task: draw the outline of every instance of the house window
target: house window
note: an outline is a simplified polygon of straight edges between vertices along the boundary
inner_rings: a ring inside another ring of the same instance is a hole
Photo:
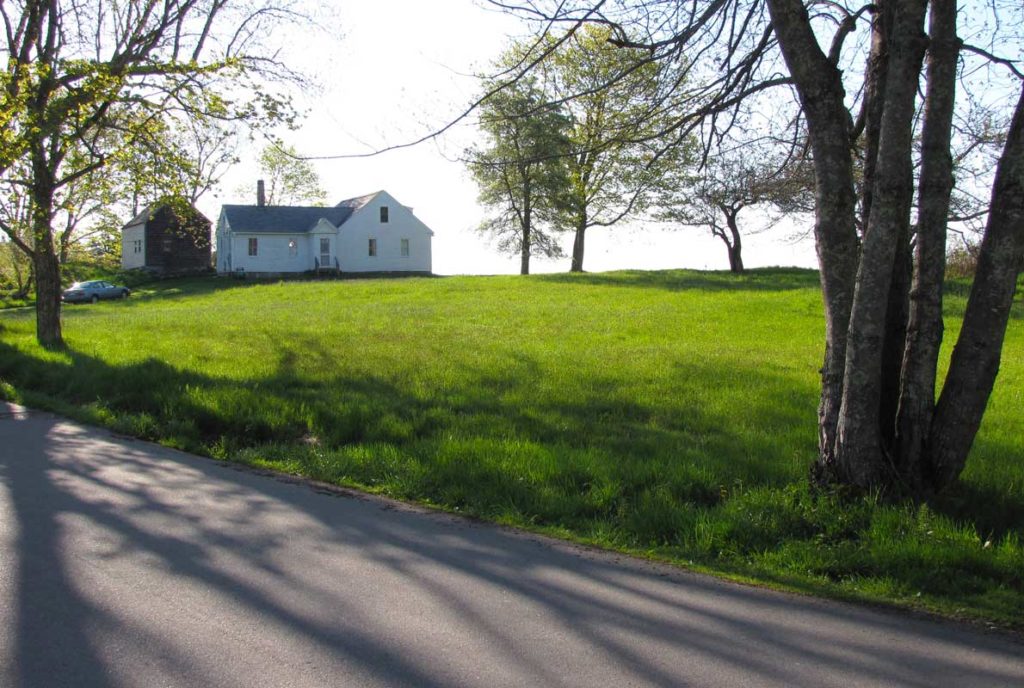
[[[374,238],[370,238],[368,248],[368,255],[371,257],[375,257],[377,254],[377,240]]]
[[[401,241],[401,256],[406,257],[410,256],[409,249],[409,239],[403,238]]]
[[[142,252],[142,242],[141,238],[133,241],[134,253],[138,254]]]
[[[165,253],[172,251],[172,241],[170,237],[165,237],[162,241],[162,249]]]
[[[288,242],[288,253],[290,257],[296,257],[298,252],[297,251],[297,241],[294,239],[290,239]]]
[[[252,237],[248,239],[248,256],[258,256],[258,238]]]
[[[381,206],[379,210],[380,212],[380,223],[389,223],[389,208],[386,206]]]

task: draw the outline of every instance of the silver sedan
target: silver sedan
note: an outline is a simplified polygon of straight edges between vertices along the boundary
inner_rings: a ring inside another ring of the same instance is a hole
[[[93,280],[82,282],[76,282],[63,292],[62,297],[63,301],[69,303],[89,301],[93,303],[105,299],[123,299],[128,297],[131,292],[127,287],[113,284],[102,280]]]

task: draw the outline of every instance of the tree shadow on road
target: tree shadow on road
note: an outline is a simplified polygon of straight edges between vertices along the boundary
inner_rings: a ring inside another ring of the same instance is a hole
[[[251,664],[266,686],[289,677],[297,685],[336,683],[413,686],[482,685],[628,685],[868,683],[920,686],[951,685],[961,681],[1004,686],[1020,680],[1019,647],[995,637],[959,636],[956,627],[728,584],[647,563],[629,561],[445,515],[424,513],[387,502],[323,495],[303,484],[279,480],[140,443],[100,436],[48,416],[32,418],[33,446],[25,453],[0,457],[1,485],[13,504],[17,567],[16,686],[239,685],[252,678],[233,673],[238,665]],[[4,420],[6,442],[18,421]],[[150,606],[143,614],[129,610],[132,602]]]

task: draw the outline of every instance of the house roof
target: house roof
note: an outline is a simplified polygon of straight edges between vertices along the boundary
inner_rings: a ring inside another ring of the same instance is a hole
[[[139,225],[143,225],[150,221],[159,210],[168,204],[165,202],[157,202],[143,207],[135,217],[122,226],[122,230]],[[193,206],[189,205],[188,207],[194,215],[206,222],[210,223],[209,219]]]
[[[147,205],[133,218],[122,227],[123,230],[128,227],[147,223],[150,217],[152,206]]]
[[[338,203],[335,207],[342,208],[350,208],[353,210],[358,210],[368,203],[374,197],[381,193],[381,191],[377,191],[372,193],[344,200]]]
[[[340,226],[353,214],[354,209],[349,207],[273,206],[224,205],[223,210],[232,231],[244,233],[308,233],[322,218],[336,227]]]

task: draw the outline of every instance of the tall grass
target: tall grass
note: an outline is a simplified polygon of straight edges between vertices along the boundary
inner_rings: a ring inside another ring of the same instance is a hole
[[[115,429],[214,456],[289,471],[612,547],[662,557],[703,569],[803,590],[890,601],[1011,623],[1024,619],[1024,518],[1022,309],[1017,306],[1007,338],[1002,371],[962,484],[934,504],[883,504],[869,498],[847,503],[809,493],[805,481],[816,443],[815,413],[823,338],[822,307],[816,272],[762,269],[744,276],[678,271],[543,276],[268,283],[184,281],[165,284],[128,301],[65,310],[66,352],[47,352],[34,345],[31,312],[0,314],[0,378],[8,396],[72,413]],[[964,290],[953,283],[947,301],[947,340],[956,337]]]

